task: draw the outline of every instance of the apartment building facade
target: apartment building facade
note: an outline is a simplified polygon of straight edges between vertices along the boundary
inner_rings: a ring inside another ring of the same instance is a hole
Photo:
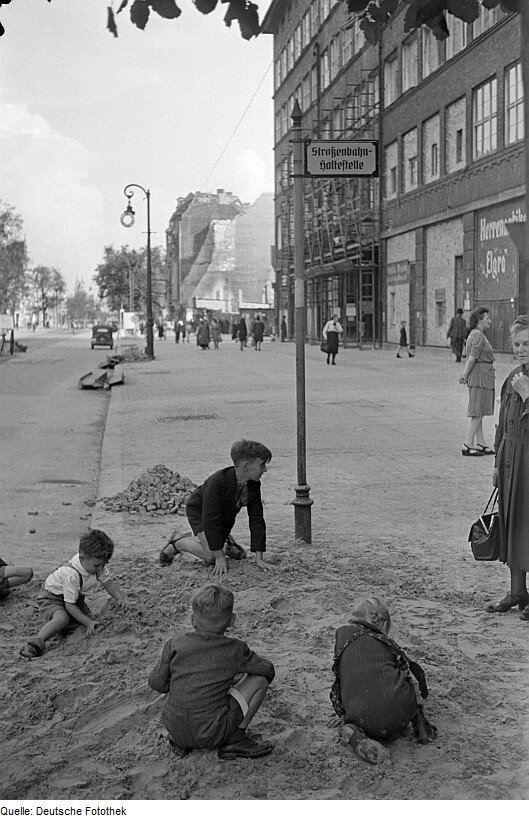
[[[449,38],[439,42],[426,27],[410,33],[403,30],[405,4],[396,12],[376,46],[366,43],[354,15],[347,18],[346,3],[330,0],[295,0],[272,3],[264,20],[264,30],[274,35],[275,85],[276,232],[275,257],[277,307],[293,321],[293,227],[290,130],[292,103],[297,97],[303,112],[302,126],[306,138],[379,139],[381,179],[305,180],[305,253],[308,338],[316,340],[327,317],[334,311],[341,315],[347,342],[396,341],[401,320],[409,322],[411,342],[421,345],[445,345],[448,322],[458,306],[467,312],[480,303],[490,307],[493,322],[490,337],[496,350],[508,349],[508,327],[517,310],[519,259],[507,225],[525,221],[523,142],[523,91],[520,60],[520,28],[518,15],[482,8],[480,18],[469,26],[448,14]]]

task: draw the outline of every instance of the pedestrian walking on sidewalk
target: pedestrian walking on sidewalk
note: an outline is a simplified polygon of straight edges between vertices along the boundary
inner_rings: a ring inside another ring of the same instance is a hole
[[[236,545],[230,535],[237,515],[243,506],[247,508],[251,539],[250,551],[254,554],[256,567],[269,570],[269,565],[264,562],[263,555],[266,549],[266,528],[263,513],[260,478],[266,471],[272,455],[267,447],[256,441],[241,440],[234,443],[230,454],[234,465],[215,472],[199,487],[190,496],[186,506],[186,513],[192,532],[179,536],[174,532],[159,556],[160,565],[166,566],[172,563],[177,553],[187,552],[201,559],[208,566],[213,566],[213,576],[223,576],[229,571],[224,550],[228,540],[227,553],[229,557],[245,557],[244,550]],[[242,550],[242,554],[231,551]]]
[[[260,351],[262,342],[264,337],[265,326],[259,315],[256,315],[254,322],[252,324],[252,335],[255,348],[256,351]]]
[[[400,325],[399,342],[399,347],[396,356],[397,358],[401,358],[401,351],[406,350],[410,358],[414,357],[414,355],[409,348],[406,327],[406,321],[402,320]]]
[[[335,359],[338,352],[339,341],[339,337],[342,333],[343,329],[338,319],[338,314],[334,314],[332,318],[325,325],[323,329],[323,338],[327,343],[327,364],[336,365]]]
[[[494,455],[494,451],[486,445],[483,432],[483,416],[494,415],[495,381],[494,357],[492,347],[485,335],[486,330],[491,326],[488,307],[479,307],[470,314],[468,325],[470,331],[466,343],[466,351],[467,359],[463,373],[459,380],[460,384],[467,384],[469,395],[467,415],[470,419],[466,440],[463,445],[462,452],[463,456],[471,456]]]
[[[210,335],[210,330],[208,325],[205,319],[201,319],[196,334],[197,341],[197,345],[203,350],[209,349]]]
[[[502,386],[499,419],[495,439],[496,463],[493,472],[493,485],[498,488],[498,503],[500,542],[499,560],[507,564],[510,570],[510,592],[499,603],[488,605],[487,612],[505,612],[517,606],[522,610],[521,620],[529,621],[529,596],[526,579],[529,568],[529,509],[527,503],[529,484],[529,450],[526,445],[529,435],[529,416],[527,412],[529,397],[529,315],[522,315],[517,317],[510,329],[512,346],[518,365],[509,375]]]
[[[165,341],[165,331],[163,321],[159,321],[157,324],[158,338]]]
[[[248,331],[247,327],[246,322],[243,316],[239,319],[238,330],[238,339],[240,344],[240,348],[241,352],[245,348],[248,336]]]
[[[285,342],[288,334],[287,327],[286,317],[284,316],[283,316],[281,321],[280,328],[280,332],[281,342]]]
[[[217,320],[212,318],[211,327],[211,337],[214,344],[214,349],[219,349],[219,343],[222,339],[221,329]]]
[[[450,340],[452,350],[456,357],[456,362],[461,362],[464,342],[468,334],[467,324],[463,317],[463,310],[458,308],[455,316],[451,319],[447,333],[447,336]]]

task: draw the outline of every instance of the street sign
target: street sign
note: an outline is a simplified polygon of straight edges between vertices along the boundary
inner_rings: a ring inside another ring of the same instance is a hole
[[[14,328],[14,315],[0,314],[0,331],[3,331]]]
[[[378,177],[378,140],[306,140],[305,145],[305,153],[304,176],[313,177]]]

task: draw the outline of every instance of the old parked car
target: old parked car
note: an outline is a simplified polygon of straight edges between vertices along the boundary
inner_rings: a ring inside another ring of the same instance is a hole
[[[113,349],[113,328],[109,325],[97,325],[92,328],[91,348],[93,349],[97,346],[107,346]]]

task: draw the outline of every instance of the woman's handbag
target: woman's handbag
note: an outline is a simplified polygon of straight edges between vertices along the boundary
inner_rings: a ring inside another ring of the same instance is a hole
[[[320,349],[323,353],[328,354],[329,352],[329,344],[326,340],[322,340],[321,344],[320,345]]]
[[[471,527],[468,538],[474,558],[478,561],[495,561],[499,559],[500,541],[498,511],[494,511],[498,498],[498,491],[495,487],[490,497],[483,514]],[[487,512],[490,504],[490,512]]]

